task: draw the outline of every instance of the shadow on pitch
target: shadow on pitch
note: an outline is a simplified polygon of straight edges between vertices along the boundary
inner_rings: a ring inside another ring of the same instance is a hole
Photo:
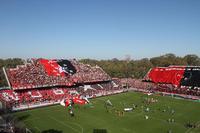
[[[23,121],[27,119],[29,116],[30,118],[30,114],[25,114],[27,115],[19,116],[18,119],[19,121]]]
[[[64,133],[61,131],[53,129],[49,129],[49,130],[42,131],[42,133]]]

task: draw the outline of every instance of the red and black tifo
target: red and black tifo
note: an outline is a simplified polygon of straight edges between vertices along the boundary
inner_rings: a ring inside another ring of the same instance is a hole
[[[145,75],[145,80],[150,81],[156,83],[172,84],[173,85],[177,87],[182,86],[187,86],[200,87],[200,66],[170,66],[168,67],[157,67],[150,69],[146,76]]]

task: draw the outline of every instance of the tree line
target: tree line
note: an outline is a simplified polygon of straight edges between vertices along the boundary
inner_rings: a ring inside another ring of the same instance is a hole
[[[135,60],[128,58],[123,60],[119,60],[116,58],[115,58],[111,60],[96,60],[86,59],[82,59],[81,62],[92,65],[93,66],[97,64],[97,65],[101,67],[112,77],[125,78],[125,77],[138,78],[143,78],[150,69],[150,68],[159,66],[162,67],[166,67],[170,65],[185,65],[196,66],[200,66],[200,59],[197,55],[191,54],[187,55],[183,57],[176,56],[175,54],[170,53],[161,56],[150,58],[144,58],[139,60]]]
[[[105,72],[106,72],[112,77],[123,78],[127,77],[136,78],[143,78],[150,69],[150,68],[158,66],[162,67],[166,67],[170,65],[185,65],[200,66],[200,59],[197,55],[193,54],[189,54],[183,57],[176,56],[175,54],[170,53],[161,56],[150,58],[145,58],[138,60],[134,60],[128,57],[126,59],[122,60],[115,58],[108,60],[103,60],[85,59],[81,59],[80,62],[94,66],[97,65],[103,68]],[[4,86],[8,86],[3,72],[2,67],[11,68],[15,67],[18,65],[24,64],[25,60],[18,58],[15,58],[11,59],[0,59],[0,87]]]

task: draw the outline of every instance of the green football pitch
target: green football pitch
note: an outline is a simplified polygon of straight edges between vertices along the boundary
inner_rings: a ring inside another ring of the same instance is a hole
[[[74,113],[75,111],[75,116],[71,117],[68,113],[67,109],[59,105],[41,108],[25,111],[15,113],[14,115],[26,125],[34,133],[47,133],[52,131],[55,133],[121,133],[169,133],[167,132],[176,133],[200,133],[200,103],[197,102],[179,99],[175,99],[170,97],[158,96],[154,95],[148,96],[145,94],[133,92],[124,93],[110,96],[96,98],[90,100],[93,106],[75,106]],[[120,115],[119,113],[125,108],[133,107],[135,104],[136,108],[130,112],[126,112]],[[113,105],[112,108],[110,105],[106,110],[105,102],[109,99]],[[185,125],[189,123],[192,123],[197,127],[193,128],[189,128]],[[145,100],[154,98],[154,103],[147,104]],[[147,120],[145,116],[149,118]]]

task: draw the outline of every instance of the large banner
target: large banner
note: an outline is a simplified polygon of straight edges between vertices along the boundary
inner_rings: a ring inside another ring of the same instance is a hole
[[[184,77],[185,69],[185,67],[158,67],[151,69],[147,76],[150,81],[157,83],[159,83],[172,84],[176,86],[180,86],[181,85],[181,81]]]
[[[193,67],[175,66],[171,66],[167,67],[158,67],[151,69],[147,75],[147,79],[155,83],[159,83],[172,84],[175,86],[185,86],[200,87],[200,67]]]
[[[191,86],[200,87],[200,67],[187,67],[184,74],[184,78],[181,80],[181,85],[186,86]]]
[[[62,71],[63,69],[65,73],[66,72],[70,74],[75,74],[76,73],[76,69],[69,60],[57,60],[58,65],[62,68]]]
[[[151,69],[151,70],[148,74],[148,78],[149,80],[154,82],[157,83],[161,83],[172,84],[176,86],[179,86],[180,84],[181,79],[182,79],[184,74],[185,68],[179,68],[165,67],[167,68],[162,67],[159,67],[155,68]]]
[[[43,65],[46,72],[49,76],[67,76],[67,75],[76,73],[76,69],[75,68],[71,63],[70,61],[66,60],[54,60],[40,59],[39,62]]]

